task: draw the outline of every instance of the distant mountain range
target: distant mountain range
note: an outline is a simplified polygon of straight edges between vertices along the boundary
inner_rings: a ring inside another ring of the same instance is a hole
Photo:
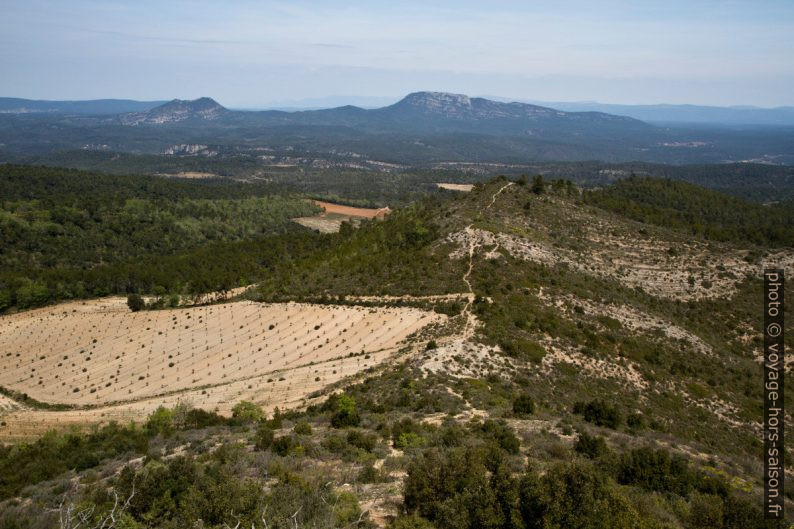
[[[667,124],[672,123],[684,124],[794,126],[794,106],[785,106],[773,108],[763,108],[751,106],[736,106],[726,107],[695,105],[654,104],[638,105],[608,104],[593,102],[550,102],[530,100],[522,100],[523,102],[543,105],[570,112],[580,112],[595,111],[631,117],[651,123]],[[505,98],[492,97],[498,101],[509,101]]]
[[[727,107],[700,105],[652,104],[629,105],[621,104],[608,104],[591,101],[573,102],[555,102],[527,99],[513,99],[496,96],[470,97],[434,92],[418,92],[408,96],[398,103],[410,104],[412,100],[427,98],[431,100],[446,96],[448,101],[446,108],[451,110],[449,104],[455,97],[468,99],[474,109],[485,106],[482,102],[515,104],[522,103],[535,107],[543,107],[571,113],[594,112],[629,117],[646,122],[664,124],[749,125],[794,126],[794,106],[784,106],[773,108],[764,108],[752,106],[733,106]],[[169,104],[179,104],[180,100],[166,101],[142,101],[119,99],[108,99],[77,101],[50,101],[0,97],[0,113],[53,113],[91,115],[108,115],[126,113],[145,113],[159,106]],[[397,106],[388,104],[395,98],[354,96],[331,96],[320,98],[286,101],[267,105],[269,111],[281,111],[286,112],[328,110],[354,106],[360,109],[381,109]],[[459,101],[455,105],[461,108],[467,104]],[[204,101],[210,98],[202,98],[197,101]]]
[[[292,126],[323,126],[348,127],[367,132],[456,133],[468,133],[555,138],[596,134],[622,134],[650,130],[651,126],[636,119],[596,112],[566,112],[531,104],[497,102],[482,98],[471,98],[465,95],[436,92],[415,92],[390,106],[374,109],[365,109],[353,106],[292,112],[280,111],[231,111],[210,98],[206,97],[191,101],[174,100],[144,112],[125,113],[118,116],[119,121],[126,125],[177,123],[187,121],[216,121],[225,125]]]
[[[120,99],[108,99],[77,101],[55,101],[33,100],[17,98],[0,97],[0,113],[18,114],[31,113],[58,113],[92,115],[104,115],[131,112],[145,112],[165,103],[165,101],[140,101]]]
[[[79,102],[36,102],[14,99],[0,99],[0,160],[36,160],[31,158],[57,152],[122,152],[157,155],[183,153],[185,144],[205,156],[248,156],[252,160],[273,155],[262,153],[278,151],[287,158],[326,160],[317,164],[337,164],[341,158],[371,160],[408,165],[451,162],[524,163],[531,161],[640,161],[678,164],[697,163],[750,162],[794,165],[794,127],[764,128],[653,124],[632,117],[592,110],[572,111],[524,102],[507,102],[442,92],[415,92],[390,105],[372,109],[350,106],[305,111],[245,111],[228,109],[209,97],[189,101],[145,102],[114,100]]]

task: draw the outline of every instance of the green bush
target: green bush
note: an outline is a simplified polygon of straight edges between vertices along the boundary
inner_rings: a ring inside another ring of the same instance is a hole
[[[232,416],[235,421],[242,424],[262,421],[265,417],[263,410],[257,405],[251,402],[245,401],[241,401],[232,408]]]
[[[441,450],[434,448],[427,449],[409,463],[404,489],[404,502],[407,513],[421,527],[425,527],[421,520],[427,520],[440,529],[566,529],[571,528],[604,529],[641,529],[639,515],[611,478],[591,465],[559,464],[550,468],[541,476],[531,469],[517,479],[501,454],[470,447]]]
[[[661,449],[656,450],[649,447],[641,447],[622,454],[617,465],[617,481],[623,484],[638,486],[650,491],[675,493],[681,496],[687,496],[693,489],[696,481],[687,461],[683,456],[673,456],[667,450]]]
[[[622,422],[622,415],[616,406],[610,405],[603,400],[599,399],[595,399],[587,403],[581,402],[574,403],[574,413],[583,415],[584,420],[597,425],[617,429]]]
[[[533,414],[535,410],[535,405],[534,400],[531,395],[526,394],[522,394],[517,397],[513,402],[513,413],[517,415],[529,415]]]
[[[513,430],[505,421],[501,420],[497,421],[489,419],[475,427],[475,431],[487,438],[494,440],[502,449],[511,454],[518,454],[520,449],[520,442]]]
[[[292,453],[294,453],[299,444],[295,438],[291,436],[282,436],[275,439],[272,443],[272,448],[273,452],[281,456],[286,456]]]
[[[375,435],[358,429],[352,429],[347,432],[346,440],[348,444],[370,453],[375,447],[377,443],[377,439]]]
[[[567,464],[562,463],[550,468],[541,478],[531,472],[521,480],[520,491],[520,508],[526,529],[558,529],[577,528],[600,529],[641,529],[639,515],[610,478],[589,465]]]
[[[127,303],[128,307],[132,312],[136,312],[145,309],[145,302],[141,296],[137,294],[130,294],[127,298]]]
[[[173,410],[160,405],[152,414],[150,414],[145,425],[145,429],[152,435],[161,435],[166,436],[170,435],[175,431],[174,416]]]
[[[626,423],[628,427],[634,430],[639,430],[646,427],[645,419],[642,414],[638,413],[634,413],[629,415],[628,415],[626,419]]]
[[[334,399],[333,410],[333,414],[331,418],[331,425],[335,428],[341,428],[353,426],[357,426],[360,422],[360,417],[356,408],[356,403],[354,398],[346,395],[339,395]]]
[[[409,443],[423,437],[421,435],[423,432],[422,425],[408,417],[404,417],[399,420],[394,422],[391,427],[391,438],[393,446],[401,449],[408,445],[404,444]],[[411,436],[407,436],[407,434],[412,434]]]
[[[312,426],[306,421],[300,421],[293,426],[293,430],[296,434],[303,435],[311,435],[313,431]]]
[[[267,424],[262,423],[258,426],[254,436],[254,443],[255,449],[263,451],[269,449],[273,444],[275,435],[273,429]]]
[[[401,450],[423,447],[426,442],[425,438],[417,433],[413,432],[402,432],[394,442],[394,447]]]
[[[595,459],[607,453],[608,449],[605,441],[603,437],[594,435],[592,436],[585,432],[581,432],[578,437],[574,445],[574,450],[579,453],[591,459]]]

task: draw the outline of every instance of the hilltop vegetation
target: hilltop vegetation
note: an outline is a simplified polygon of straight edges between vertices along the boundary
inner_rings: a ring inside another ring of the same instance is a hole
[[[684,182],[634,177],[616,182],[607,188],[587,193],[585,198],[589,203],[639,221],[682,230],[696,236],[703,236],[712,240],[755,244],[768,247],[791,246],[794,242],[794,206],[790,204],[764,206],[726,195]]]

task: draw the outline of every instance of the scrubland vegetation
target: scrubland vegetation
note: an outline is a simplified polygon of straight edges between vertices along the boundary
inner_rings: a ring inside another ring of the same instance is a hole
[[[404,304],[443,311],[450,320],[409,343],[391,365],[365,370],[359,377],[317,390],[310,405],[271,413],[252,402],[239,403],[224,417],[181,405],[155,410],[142,426],[112,426],[86,433],[57,433],[0,451],[0,527],[53,527],[68,505],[98,521],[121,499],[120,527],[246,527],[543,528],[593,527],[597,528],[724,529],[774,527],[761,516],[759,416],[762,396],[757,304],[762,261],[792,262],[791,244],[760,217],[758,207],[678,184],[636,179],[585,196],[569,182],[526,178],[477,184],[469,194],[439,194],[400,209],[384,221],[369,221],[331,235],[280,235],[251,244],[225,242],[226,254],[203,248],[157,261],[178,276],[180,264],[206,257],[208,274],[216,270],[208,253],[251,270],[248,280],[260,282],[248,296],[259,301],[308,301],[326,304]],[[469,314],[477,319],[472,339],[460,339]],[[429,298],[454,293],[461,298]]]

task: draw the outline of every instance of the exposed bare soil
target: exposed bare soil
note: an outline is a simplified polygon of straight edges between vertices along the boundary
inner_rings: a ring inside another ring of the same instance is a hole
[[[441,189],[463,192],[469,192],[474,188],[473,184],[465,184],[443,183],[436,183],[437,187]]]
[[[71,303],[0,317],[0,386],[27,394],[40,402],[76,405],[84,409],[56,412],[27,409],[12,411],[0,401],[0,413],[7,426],[0,428],[0,438],[18,437],[54,425],[111,420],[140,420],[161,404],[171,405],[184,399],[200,407],[226,413],[240,400],[251,400],[268,408],[298,406],[308,394],[387,359],[397,351],[411,334],[446,317],[413,308],[334,307],[304,304],[263,304],[244,301],[215,305],[130,313],[123,298],[107,298],[93,301]]]
[[[378,209],[370,208],[362,208],[337,204],[315,200],[311,202],[324,209],[323,212],[317,215],[309,217],[300,217],[291,220],[306,227],[324,233],[333,233],[338,232],[341,226],[342,222],[355,222],[360,219],[377,218],[383,218],[392,211],[387,207]]]

